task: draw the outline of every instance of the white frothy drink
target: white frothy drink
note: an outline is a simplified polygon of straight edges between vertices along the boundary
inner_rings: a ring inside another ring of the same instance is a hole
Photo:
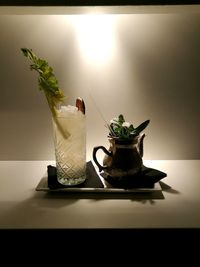
[[[63,106],[58,110],[57,115],[58,122],[66,135],[63,135],[58,126],[53,119],[54,136],[55,152],[57,172],[57,177],[58,181],[62,184],[71,186],[79,184],[85,181],[86,177],[86,120],[85,116],[77,107],[68,105],[69,106]]]

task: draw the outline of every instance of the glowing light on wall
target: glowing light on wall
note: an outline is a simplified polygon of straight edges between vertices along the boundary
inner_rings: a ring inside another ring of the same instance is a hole
[[[78,15],[72,16],[71,20],[75,27],[78,41],[81,51],[82,55],[85,59],[91,63],[103,63],[107,62],[111,59],[113,55],[115,50],[114,29],[114,15],[106,15],[99,14],[97,15]]]

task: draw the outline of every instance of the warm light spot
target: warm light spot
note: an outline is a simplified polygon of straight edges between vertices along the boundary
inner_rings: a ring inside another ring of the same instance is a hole
[[[79,45],[82,54],[85,59],[86,60],[92,63],[104,63],[111,59],[113,55],[114,51],[114,31],[113,27],[114,15],[104,15],[101,14],[97,15],[78,15],[72,16],[72,21],[75,27]]]

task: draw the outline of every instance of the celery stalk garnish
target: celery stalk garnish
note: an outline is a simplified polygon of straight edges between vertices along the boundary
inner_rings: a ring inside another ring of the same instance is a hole
[[[25,48],[21,48],[21,50],[25,56],[31,60],[32,64],[30,65],[30,69],[36,71],[40,74],[39,75],[38,81],[39,89],[44,91],[49,107],[52,113],[52,116],[56,124],[64,138],[68,138],[70,134],[68,132],[64,131],[58,119],[57,112],[57,106],[64,101],[65,96],[61,89],[59,88],[57,79],[56,78],[53,72],[53,70],[48,64],[48,62],[43,59],[40,58],[33,53],[32,49]]]

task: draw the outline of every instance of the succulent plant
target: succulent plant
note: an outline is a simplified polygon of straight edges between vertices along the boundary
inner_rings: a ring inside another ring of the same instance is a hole
[[[109,133],[109,137],[113,137],[123,139],[129,139],[139,135],[147,126],[149,124],[150,120],[147,120],[145,121],[135,128],[130,122],[125,121],[124,117],[121,113],[117,118],[113,118],[110,122],[110,124],[107,124],[107,126],[110,132]]]

